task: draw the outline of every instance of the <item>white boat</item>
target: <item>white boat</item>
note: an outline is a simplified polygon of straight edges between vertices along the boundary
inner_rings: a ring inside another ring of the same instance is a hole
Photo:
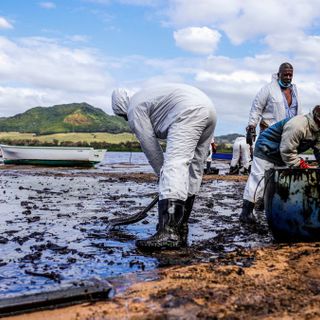
[[[96,149],[89,147],[59,147],[27,146],[22,146],[0,145],[4,164],[24,164],[39,165],[62,166],[81,166],[90,167],[102,161],[106,151],[102,149]]]

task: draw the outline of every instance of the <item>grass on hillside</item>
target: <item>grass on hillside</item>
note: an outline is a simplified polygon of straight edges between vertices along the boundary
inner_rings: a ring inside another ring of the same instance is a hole
[[[30,133],[8,132],[0,132],[0,140],[10,139],[11,140],[37,140],[41,142],[47,142],[52,143],[55,141],[59,141],[59,143],[64,141],[77,142],[85,142],[89,143],[94,142],[104,142],[114,144],[129,142],[133,142],[137,141],[134,135],[130,133],[122,133],[118,134],[104,133],[99,132],[95,133],[65,133],[45,135],[37,135]]]

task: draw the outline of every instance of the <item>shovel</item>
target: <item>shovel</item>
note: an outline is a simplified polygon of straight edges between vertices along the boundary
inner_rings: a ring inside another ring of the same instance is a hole
[[[134,214],[133,215],[121,218],[115,218],[108,221],[108,230],[112,229],[112,228],[117,226],[133,224],[142,220],[147,217],[148,213],[156,204],[159,200],[159,195],[157,195],[147,207],[146,207],[141,211]]]

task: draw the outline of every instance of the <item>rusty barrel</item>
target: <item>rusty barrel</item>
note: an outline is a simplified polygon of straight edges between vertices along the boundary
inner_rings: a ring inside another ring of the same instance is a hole
[[[264,198],[266,214],[269,226],[275,239],[282,242],[306,241],[320,241],[320,168],[310,169],[301,169],[275,168],[266,171],[265,178],[265,194]]]

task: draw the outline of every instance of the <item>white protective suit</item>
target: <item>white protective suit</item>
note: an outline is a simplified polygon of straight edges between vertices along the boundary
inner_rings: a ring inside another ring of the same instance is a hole
[[[143,89],[129,99],[124,90],[115,90],[112,97],[112,106],[116,115],[127,115],[129,126],[136,135],[146,156],[157,175],[160,176],[159,185],[159,199],[177,199],[185,201],[188,196],[196,194],[199,190],[203,173],[203,164],[207,156],[209,146],[214,130],[216,122],[216,112],[212,102],[203,92],[192,86],[181,84],[166,84]],[[167,139],[166,153],[164,154],[160,145],[158,139]]]
[[[207,162],[212,162],[212,156],[213,152],[211,144],[214,144],[214,138],[213,136],[209,145],[208,155],[206,161]]]
[[[263,87],[262,88],[255,97],[250,111],[248,125],[252,125],[256,127],[260,121],[266,124],[268,127],[286,118],[286,111],[284,102],[284,98],[279,83],[278,85],[277,74],[273,74],[271,82]],[[296,85],[292,83],[292,90],[296,96],[298,105],[297,110],[297,115],[302,114],[301,105]]]
[[[230,165],[232,167],[236,167],[239,162],[240,167],[244,167],[248,170],[250,165],[251,159],[250,151],[250,147],[246,142],[246,138],[244,137],[237,137],[234,142],[233,147],[233,152],[232,159]]]

